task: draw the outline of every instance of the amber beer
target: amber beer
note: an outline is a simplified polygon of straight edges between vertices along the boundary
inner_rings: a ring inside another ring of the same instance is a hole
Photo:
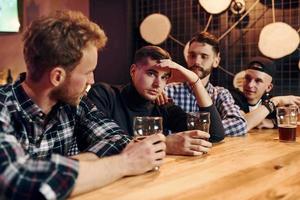
[[[279,140],[282,141],[292,142],[296,140],[296,130],[297,126],[291,125],[286,125],[282,124],[284,125],[279,125],[278,130],[279,128]]]

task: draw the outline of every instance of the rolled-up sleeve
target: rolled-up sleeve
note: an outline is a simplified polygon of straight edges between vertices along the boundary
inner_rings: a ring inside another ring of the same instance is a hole
[[[218,108],[222,121],[225,131],[225,135],[228,136],[241,136],[246,134],[247,132],[247,126],[246,121],[242,115],[241,114],[239,108],[235,103],[233,98],[229,91],[224,89],[219,95],[217,100],[216,101],[216,105]]]
[[[214,143],[215,142],[219,142],[223,140],[225,136],[225,131],[222,123],[221,118],[217,109],[215,105],[213,103],[211,106],[207,107],[199,107],[200,112],[201,111],[208,112],[210,113],[210,126],[209,130],[210,136],[209,141]]]
[[[76,132],[77,142],[80,151],[87,151],[92,152],[96,154],[100,157],[114,155],[120,153],[126,146],[131,140],[131,137],[126,134],[113,120],[108,118],[102,113],[87,99],[81,102],[77,112],[80,117],[76,129],[75,127]]]
[[[0,191],[1,195],[8,199],[41,199],[42,197],[46,199],[62,199],[67,197],[74,187],[78,172],[79,166],[78,161],[61,156],[62,155],[53,154],[49,160],[39,160],[30,158],[29,156],[25,154],[23,149],[14,136],[0,132],[0,158],[1,162],[0,167]]]

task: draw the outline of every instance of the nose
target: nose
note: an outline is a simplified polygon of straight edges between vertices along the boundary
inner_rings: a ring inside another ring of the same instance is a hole
[[[196,65],[201,66],[202,60],[201,55],[196,55],[195,62]]]
[[[153,82],[153,87],[155,88],[159,88],[160,87],[162,83],[162,79],[160,77],[156,77]]]
[[[247,83],[248,87],[252,88],[253,87],[255,86],[255,82],[252,78],[248,83],[248,85]]]

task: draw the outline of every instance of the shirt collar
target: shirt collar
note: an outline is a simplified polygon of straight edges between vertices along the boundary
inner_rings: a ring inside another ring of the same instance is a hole
[[[20,106],[19,108],[31,119],[34,120],[39,118],[41,119],[45,118],[45,114],[42,111],[37,104],[35,104],[32,100],[26,93],[22,86],[22,81],[23,83],[26,77],[26,73],[21,73],[18,79],[13,85],[13,89],[12,89],[14,97],[15,95],[16,100]]]
[[[147,111],[152,110],[153,106],[153,104],[151,101],[147,100],[140,95],[132,84],[130,83],[131,84],[127,84],[122,90],[121,94],[126,103],[127,106],[131,109],[137,111]]]
[[[209,94],[210,94],[211,90],[215,89],[214,88],[213,85],[209,82],[208,82],[205,87]]]

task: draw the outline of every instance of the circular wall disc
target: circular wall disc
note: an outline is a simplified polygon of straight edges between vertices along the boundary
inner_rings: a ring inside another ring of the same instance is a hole
[[[243,85],[245,73],[244,69],[243,71],[238,72],[234,77],[233,82],[234,87],[240,90],[241,91],[243,91]]]
[[[187,61],[188,56],[189,42],[187,42],[184,48],[183,53],[186,63]]]
[[[156,13],[154,14],[148,15],[142,22],[140,26],[140,32],[143,39],[149,43],[154,44],[152,45],[157,45],[165,41],[167,38],[169,34],[171,29],[171,25],[170,21],[167,16],[160,14]]]
[[[200,5],[209,13],[212,14],[218,14],[222,12],[228,8],[231,2],[231,0],[199,0]]]
[[[293,52],[298,48],[299,44],[299,35],[297,31],[289,25],[285,23],[281,22],[275,22],[277,23],[272,23],[265,26],[261,31],[259,38],[258,47],[261,52],[266,56],[275,59],[281,58],[292,53]]]

